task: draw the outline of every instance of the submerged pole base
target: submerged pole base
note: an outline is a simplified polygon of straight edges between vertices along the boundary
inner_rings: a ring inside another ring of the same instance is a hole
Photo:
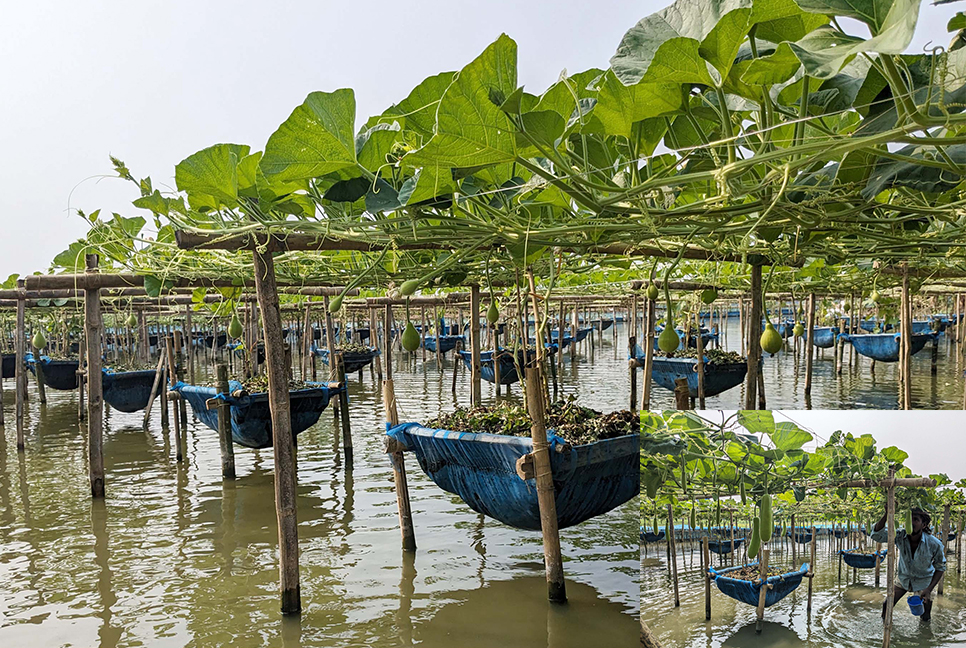
[[[300,591],[300,586],[296,586],[294,589],[282,590],[281,595],[281,611],[283,615],[291,615],[300,614],[301,610]]]
[[[562,578],[557,582],[548,580],[548,598],[550,602],[557,603],[566,603],[567,599],[565,582]]]

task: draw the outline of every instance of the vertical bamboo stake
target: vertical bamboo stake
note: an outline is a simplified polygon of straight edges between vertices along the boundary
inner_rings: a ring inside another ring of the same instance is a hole
[[[951,505],[947,503],[944,506],[944,512],[942,528],[942,543],[944,558],[946,553],[948,541],[950,525],[950,511]],[[946,579],[943,579],[938,582],[937,591],[938,595],[943,595],[943,581]]]
[[[291,422],[291,409],[282,335],[282,328],[272,251],[253,251],[256,292],[262,316],[268,377],[269,402],[272,418],[275,476],[275,498],[279,540],[281,608],[282,614],[295,614],[301,612],[296,491],[296,470]]]
[[[704,565],[705,597],[705,610],[706,620],[711,620],[711,588],[710,565],[709,536],[703,537],[703,547],[702,549]]]
[[[880,567],[881,559],[877,557],[875,563],[875,587],[878,588],[880,584]],[[881,550],[881,543],[877,541],[876,546],[876,550],[877,555]]]
[[[763,622],[764,612],[767,594],[769,588],[767,583],[768,575],[769,548],[765,546],[760,549],[761,558],[759,566],[759,576],[760,580],[759,599],[756,611],[756,634],[760,634],[763,627]]]
[[[30,342],[33,355],[35,359],[35,375],[38,391],[40,404],[44,405],[47,403],[43,365],[41,361],[41,349],[33,345],[32,341]]]
[[[185,443],[183,443],[181,431],[181,419],[175,401],[176,396],[172,392],[171,397],[174,413],[173,417],[174,421],[174,434],[176,449],[176,459],[179,463],[183,461]],[[169,386],[173,387],[177,383],[176,366],[174,358],[173,345],[173,341],[171,336],[165,336],[164,354],[167,359],[167,374]]]
[[[812,602],[813,580],[816,569],[816,547],[817,535],[816,528],[813,523],[811,528],[812,530],[810,561],[808,573],[808,587],[807,610],[810,614],[812,607]]]
[[[526,368],[526,396],[528,412],[531,419],[531,435],[533,446],[532,455],[541,525],[549,600],[555,602],[564,602],[567,598],[564,577],[553,481],[545,423],[544,384],[539,365]]]
[[[227,401],[221,400],[218,405],[218,430],[221,454],[222,475],[224,479],[235,479],[236,475],[230,414],[230,406]],[[218,363],[216,366],[217,392],[228,395],[229,391],[228,369],[224,363]]]
[[[698,383],[697,387],[698,405],[700,410],[705,410],[705,375],[704,352],[704,346],[703,337],[701,332],[700,319],[700,313],[697,317],[696,339],[697,361],[697,379]]]
[[[807,314],[807,339],[805,342],[806,364],[806,376],[804,392],[806,397],[806,401],[810,409],[810,399],[812,386],[813,370],[813,360],[815,352],[814,338],[815,324],[815,297],[814,293],[810,293],[808,297]]]
[[[413,520],[404,460],[402,451],[397,451],[390,454],[393,471],[403,550],[407,552],[415,552],[416,546]],[[383,401],[386,418],[389,425],[393,427],[399,424],[398,410],[395,396],[392,376],[391,349],[391,343],[388,336],[392,328],[393,319],[391,305],[385,304],[384,330],[386,335],[385,351],[386,359],[386,372],[383,384]]]
[[[339,401],[339,413],[340,411],[344,454],[347,469],[351,469],[353,464],[353,442],[351,434],[351,426],[348,405],[347,383],[346,379],[344,358],[343,351],[339,350],[333,359],[335,362],[337,377],[341,390],[338,397]]]
[[[495,322],[492,326],[492,353],[495,390],[497,396],[501,396],[501,373],[499,357],[500,348],[499,343],[499,324]]]
[[[637,401],[637,371],[638,363],[634,355],[636,344],[636,337],[630,334],[628,341],[629,353],[631,357],[628,363],[629,369],[630,393],[630,400],[629,411],[636,411]]]
[[[762,265],[752,265],[751,270],[751,310],[748,323],[747,374],[745,400],[745,408],[750,410],[757,408],[757,391],[758,385],[759,363],[761,356],[761,350],[759,339],[761,335],[762,303]]]
[[[305,306],[302,331],[302,349],[300,366],[301,370],[301,376],[303,381],[308,380],[308,376],[311,354],[311,343],[313,339],[311,324],[311,307],[308,302]]]
[[[103,451],[103,407],[101,357],[101,334],[102,322],[99,289],[87,287],[85,291],[85,332],[87,349],[88,417],[89,455],[89,473],[92,498],[103,498],[105,494],[105,481]],[[98,272],[98,255],[88,253],[85,257],[86,265],[86,274],[90,276]]]
[[[652,381],[655,328],[656,320],[656,300],[646,299],[646,314],[644,342],[643,348],[645,360],[643,370],[642,403],[642,410],[650,410],[650,401]],[[614,327],[616,331],[616,322]]]
[[[900,358],[902,363],[901,370],[903,388],[901,402],[901,409],[911,409],[911,367],[912,325],[912,314],[910,290],[910,282],[908,268],[908,264],[904,263],[902,267],[903,272],[902,279],[902,300],[901,335],[900,340],[902,351]]]
[[[16,421],[17,445],[18,452],[23,452],[25,448],[25,432],[24,427],[26,380],[25,359],[25,279],[17,279],[17,286],[18,292],[15,337],[14,344],[16,357],[15,362],[15,385],[16,407],[15,415]],[[37,367],[40,363],[40,357],[34,359]]]
[[[678,577],[677,566],[676,562],[677,556],[674,536],[675,532],[672,504],[667,504],[668,522],[666,536],[668,538],[670,558],[670,564],[672,576],[674,595],[674,608],[680,607],[680,601]]]
[[[470,320],[471,372],[471,406],[476,407],[480,406],[482,398],[480,357],[481,353],[480,326],[480,290],[477,284],[471,285]],[[458,361],[458,356],[454,356],[454,361]]]
[[[888,533],[887,556],[887,572],[886,577],[887,583],[885,616],[884,624],[883,648],[890,648],[893,615],[895,584],[895,565],[896,561],[895,532],[895,489],[894,470],[890,468],[889,473],[887,492],[887,529]]]

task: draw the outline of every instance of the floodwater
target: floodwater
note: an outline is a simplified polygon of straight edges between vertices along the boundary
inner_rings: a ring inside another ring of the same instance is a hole
[[[675,609],[666,556],[666,543],[650,544],[641,558],[642,585],[641,594],[643,619],[665,645],[680,648],[866,648],[882,645],[883,625],[880,616],[886,588],[886,566],[882,564],[879,588],[875,587],[874,569],[859,569],[853,577],[853,570],[843,564],[841,580],[838,575],[838,556],[829,552],[830,544],[827,535],[818,539],[811,614],[807,612],[807,578],[793,593],[765,610],[763,632],[756,635],[756,608],[724,596],[712,582],[711,621],[705,621],[705,587],[700,565],[699,542],[684,542],[678,553],[680,608]],[[905,598],[895,606],[891,646],[898,648],[950,648],[966,646],[966,583],[955,553],[955,544],[950,542],[943,596],[936,596],[930,622],[922,622],[911,613]],[[772,549],[769,564],[792,568],[791,548],[787,546],[780,550]],[[730,562],[713,555],[712,565],[730,566]],[[801,566],[803,555],[799,548],[794,566]]]
[[[26,454],[17,454],[11,380],[5,394],[7,425],[0,447],[0,647],[28,646],[282,646],[287,647],[414,646],[449,648],[631,646],[637,641],[639,604],[638,500],[561,533],[569,603],[557,606],[547,602],[540,533],[516,530],[481,516],[425,478],[410,454],[407,461],[418,551],[414,557],[402,553],[391,467],[382,445],[384,429],[380,391],[368,371],[351,377],[350,404],[355,455],[354,469],[346,471],[330,411],[298,440],[298,507],[303,613],[297,618],[283,618],[279,611],[272,452],[235,447],[238,479],[222,481],[217,436],[189,415],[187,458],[182,466],[175,461],[172,436],[160,426],[157,407],[149,431],[141,431],[141,415],[110,411],[105,422],[106,501],[92,503],[88,491],[85,428],[76,424],[76,394],[48,390],[49,405],[41,408],[34,392],[28,405]],[[402,420],[423,420],[453,406],[451,360],[440,374],[431,355],[425,363],[417,357],[398,358],[394,375]],[[617,354],[607,335],[592,364],[584,355],[563,372],[582,403],[606,411],[627,407],[626,343]],[[457,402],[468,402],[468,372],[460,371]],[[484,382],[484,399],[492,398],[493,386]],[[615,365],[623,384],[610,384]]]
[[[873,373],[871,359],[856,354],[849,343],[844,348],[842,374],[836,375],[833,349],[819,349],[814,361],[812,393],[810,403],[804,396],[806,362],[804,352],[794,353],[792,340],[788,340],[784,349],[774,356],[767,355],[762,362],[767,409],[898,409],[898,363],[877,363]],[[936,376],[931,373],[932,342],[912,357],[912,409],[962,409],[964,393],[963,366],[957,364],[956,347],[945,333],[938,338],[937,369]],[[734,410],[744,407],[744,384],[706,400],[706,408]],[[727,318],[721,349],[741,352],[741,342],[738,318]],[[674,398],[672,392],[656,386],[652,394],[652,407],[656,409],[674,409]]]

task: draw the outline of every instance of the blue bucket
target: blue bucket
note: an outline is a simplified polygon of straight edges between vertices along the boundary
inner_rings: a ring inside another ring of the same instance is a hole
[[[918,596],[911,596],[907,598],[911,613],[915,616],[920,616],[924,614],[924,607],[922,598]]]

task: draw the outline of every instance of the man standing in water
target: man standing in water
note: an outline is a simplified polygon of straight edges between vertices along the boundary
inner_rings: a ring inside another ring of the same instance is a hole
[[[931,533],[930,524],[931,519],[928,513],[915,508],[912,512],[912,533],[908,534],[904,528],[897,528],[895,536],[895,542],[899,557],[893,604],[897,604],[906,593],[918,593],[924,604],[924,613],[921,617],[921,621],[930,621],[933,602],[931,596],[936,585],[942,580],[946,567],[945,550],[944,543]],[[887,515],[884,514],[875,526],[870,538],[874,541],[885,543],[889,540],[886,527]],[[881,615],[885,617],[886,602]]]

